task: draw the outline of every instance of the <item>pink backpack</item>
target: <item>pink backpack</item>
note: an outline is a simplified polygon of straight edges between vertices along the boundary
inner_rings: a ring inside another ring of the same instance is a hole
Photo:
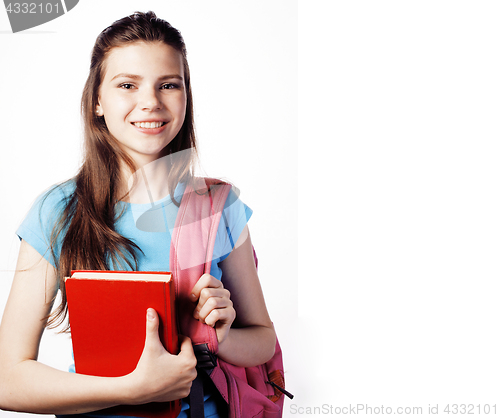
[[[277,342],[274,357],[264,365],[247,368],[235,366],[217,358],[218,344],[215,329],[196,320],[192,316],[195,306],[188,298],[190,291],[203,273],[210,273],[211,263],[216,235],[226,199],[232,185],[209,179],[196,179],[194,189],[188,185],[181,201],[172,238],[170,256],[170,266],[175,282],[178,305],[177,309],[183,315],[178,315],[180,333],[191,338],[198,361],[198,377],[193,383],[190,397],[191,409],[191,417],[204,417],[203,402],[203,386],[200,374],[206,373],[227,403],[230,418],[248,417],[277,418],[282,417],[284,399],[283,394],[292,397],[284,388],[284,378],[281,348]]]

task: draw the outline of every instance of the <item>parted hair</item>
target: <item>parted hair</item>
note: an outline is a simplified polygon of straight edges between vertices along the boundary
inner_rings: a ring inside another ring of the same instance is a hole
[[[169,190],[173,191],[179,181],[191,181],[193,174],[193,164],[196,157],[196,144],[193,115],[193,105],[189,71],[184,41],[179,31],[150,11],[146,13],[137,12],[115,22],[100,33],[92,50],[89,74],[82,95],[81,107],[84,129],[84,142],[83,161],[79,171],[73,180],[75,184],[74,193],[68,198],[60,219],[54,228],[51,238],[51,249],[62,297],[61,303],[48,319],[48,327],[56,327],[63,323],[67,315],[67,302],[63,278],[70,275],[71,270],[104,270],[112,268],[137,269],[136,252],[140,250],[135,243],[116,232],[115,223],[119,214],[115,205],[126,196],[119,195],[123,189],[119,186],[124,183],[121,168],[124,163],[132,173],[138,169],[131,158],[121,149],[118,142],[110,133],[103,118],[96,115],[100,86],[104,77],[106,58],[112,49],[136,42],[163,42],[181,53],[183,60],[187,104],[184,122],[178,134],[163,150],[164,156],[176,153],[176,158],[169,159],[169,176],[167,181]],[[60,239],[62,243],[59,257],[55,253],[55,244]],[[68,324],[63,331],[70,329]]]

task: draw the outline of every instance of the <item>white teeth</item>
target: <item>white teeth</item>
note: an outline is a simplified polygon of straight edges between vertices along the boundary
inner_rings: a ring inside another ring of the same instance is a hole
[[[149,129],[162,127],[161,126],[163,125],[163,122],[136,122],[133,124],[137,127]]]

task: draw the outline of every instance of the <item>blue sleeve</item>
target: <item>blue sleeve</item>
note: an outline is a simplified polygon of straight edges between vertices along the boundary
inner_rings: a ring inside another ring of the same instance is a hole
[[[51,187],[37,198],[16,232],[19,238],[25,241],[29,244],[41,255],[55,267],[55,265],[51,250],[52,244],[57,258],[59,254],[61,241],[60,238],[51,244],[53,228],[59,220],[67,202],[67,188],[61,185],[57,185]]]
[[[228,256],[234,247],[245,226],[252,215],[253,211],[239,199],[237,189],[233,187],[229,193],[227,200],[226,200],[218,229],[215,243],[211,268],[211,275],[220,279],[223,273],[217,265]]]

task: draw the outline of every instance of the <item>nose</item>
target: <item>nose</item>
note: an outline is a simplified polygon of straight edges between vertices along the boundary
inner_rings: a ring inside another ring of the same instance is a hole
[[[162,108],[162,103],[159,96],[159,92],[154,88],[143,88],[141,92],[139,105],[141,110],[150,111],[154,111]]]

